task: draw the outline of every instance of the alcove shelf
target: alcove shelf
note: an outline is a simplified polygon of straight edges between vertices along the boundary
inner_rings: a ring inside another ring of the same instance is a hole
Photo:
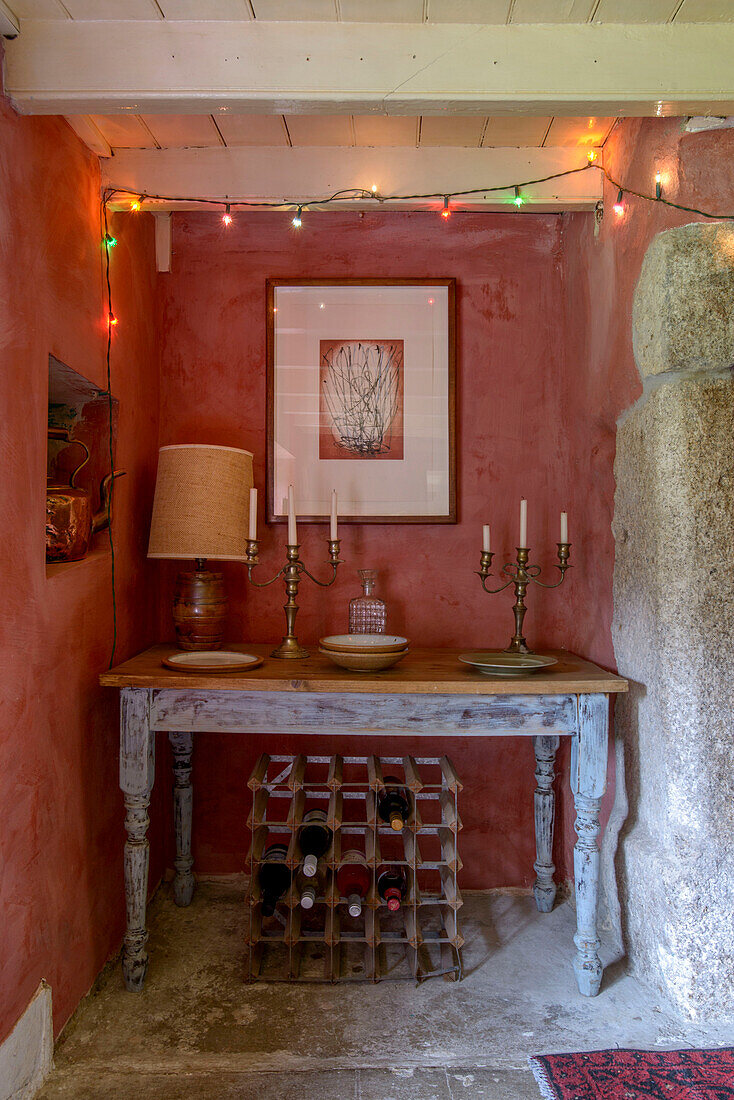
[[[102,480],[110,471],[110,410],[112,415],[111,434],[113,457],[116,451],[119,404],[116,398],[109,399],[107,392],[53,356],[49,354],[48,391],[48,429],[65,429],[69,435],[69,441],[47,437],[47,483],[68,484],[73,473],[83,459],[83,451],[76,443],[83,443],[89,451],[89,458],[74,484],[90,493],[93,512],[101,508],[100,487]],[[109,555],[109,536],[105,530],[93,535],[89,551],[82,559],[72,562],[46,562],[47,579],[62,575],[70,569]]]

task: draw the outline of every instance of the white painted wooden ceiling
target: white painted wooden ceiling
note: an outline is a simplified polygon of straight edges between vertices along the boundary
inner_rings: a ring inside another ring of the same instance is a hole
[[[591,147],[603,144],[614,122],[614,118],[507,116],[484,118],[477,116],[426,116],[422,117],[327,115],[273,115],[219,114],[216,119],[210,115],[119,115],[91,116],[91,121],[111,149],[203,148],[228,146],[357,147],[451,147],[478,148],[503,147]]]
[[[308,21],[435,23],[565,23],[606,22],[640,24],[679,22],[734,22],[734,0],[6,0],[8,7],[21,19],[66,19],[83,20],[126,19]]]

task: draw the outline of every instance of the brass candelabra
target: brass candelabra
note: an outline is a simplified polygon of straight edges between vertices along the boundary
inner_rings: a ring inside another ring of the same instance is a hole
[[[320,587],[328,587],[334,583],[341,560],[339,557],[340,539],[329,540],[329,561],[332,567],[332,577],[326,581],[320,581],[309,572],[299,557],[300,544],[288,544],[286,548],[287,562],[271,580],[261,583],[253,579],[253,570],[259,563],[259,543],[257,539],[247,539],[246,560],[249,581],[256,587],[263,588],[275,583],[282,575],[285,580],[285,587],[287,599],[284,608],[286,619],[286,632],[281,643],[270,655],[275,658],[284,659],[304,658],[309,655],[308,651],[300,645],[295,633],[295,622],[298,609],[297,596],[302,574],[308,577]]]
[[[515,601],[513,608],[515,623],[515,632],[506,652],[531,653],[522,632],[524,616],[526,612],[525,597],[528,586],[531,582],[547,589],[555,588],[561,585],[569,567],[570,543],[565,542],[556,544],[559,562],[553,566],[560,570],[560,579],[554,583],[545,583],[537,579],[541,571],[541,566],[528,564],[530,549],[521,547],[516,548],[517,560],[504,566],[500,573],[510,577],[506,582],[496,589],[487,588],[486,579],[493,575],[490,571],[494,553],[487,551],[481,551],[480,570],[476,572],[480,578],[483,589],[490,594],[500,593],[513,584],[515,591]]]

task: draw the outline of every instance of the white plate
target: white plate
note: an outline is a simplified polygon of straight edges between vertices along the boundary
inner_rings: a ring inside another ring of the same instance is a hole
[[[320,645],[326,649],[333,649],[347,652],[352,650],[361,651],[380,652],[397,651],[404,648],[410,643],[406,637],[383,634],[343,634],[320,638]]]
[[[257,667],[263,663],[263,659],[255,655],[230,651],[193,651],[189,652],[174,653],[163,659],[162,663],[167,667],[178,671],[203,672],[248,671]]]
[[[475,668],[483,674],[498,677],[519,677],[530,674],[534,671],[557,664],[557,659],[539,654],[508,653],[501,651],[488,651],[464,654],[460,655],[459,660]]]

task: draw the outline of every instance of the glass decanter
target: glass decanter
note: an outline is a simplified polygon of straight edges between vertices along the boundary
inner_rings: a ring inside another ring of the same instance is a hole
[[[385,633],[386,627],[386,604],[374,594],[377,575],[377,571],[370,569],[359,570],[363,591],[361,595],[350,600],[349,607],[349,634],[360,634]]]

